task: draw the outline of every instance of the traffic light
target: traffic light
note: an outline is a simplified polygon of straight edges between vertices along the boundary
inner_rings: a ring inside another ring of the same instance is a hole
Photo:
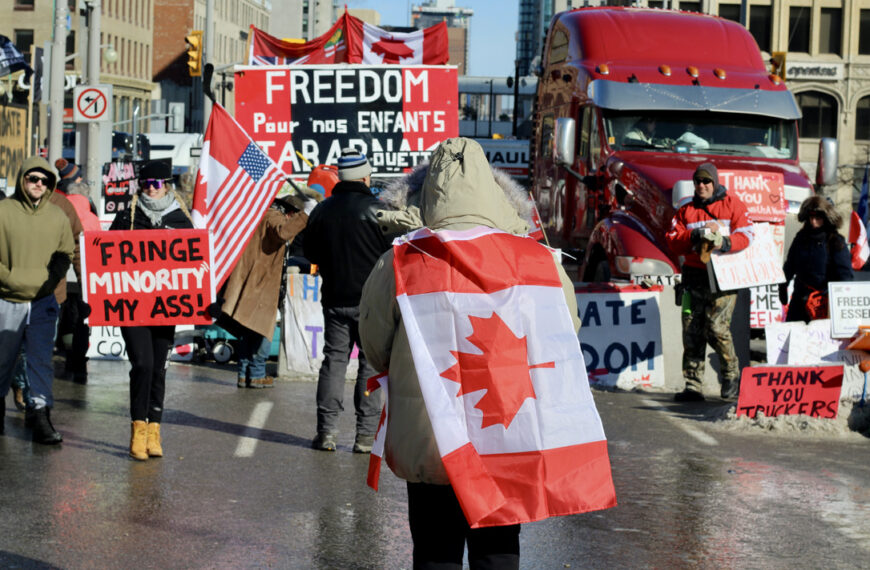
[[[189,35],[184,38],[187,44],[188,66],[189,75],[192,77],[200,77],[202,73],[203,39],[203,31],[192,31]]]
[[[773,52],[769,61],[770,65],[770,73],[779,76],[782,80],[786,80],[786,52]]]

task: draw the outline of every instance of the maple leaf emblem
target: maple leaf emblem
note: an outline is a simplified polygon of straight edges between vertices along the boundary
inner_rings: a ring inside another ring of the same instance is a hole
[[[442,377],[461,384],[458,396],[485,389],[485,393],[475,406],[483,413],[482,429],[497,424],[508,427],[526,399],[536,397],[529,370],[533,368],[555,368],[555,362],[529,365],[526,337],[517,337],[498,315],[495,311],[489,318],[468,316],[474,332],[467,339],[484,353],[479,355],[450,350],[457,363],[441,373]]]
[[[382,37],[380,40],[372,44],[371,49],[372,52],[383,57],[382,63],[386,64],[391,63],[399,64],[401,58],[409,58],[414,55],[414,51],[405,44],[403,40],[392,37]]]

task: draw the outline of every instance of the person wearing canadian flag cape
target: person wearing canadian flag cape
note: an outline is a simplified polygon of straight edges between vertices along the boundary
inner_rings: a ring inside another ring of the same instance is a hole
[[[444,141],[434,152],[416,204],[424,227],[399,237],[375,265],[363,289],[360,310],[360,333],[363,349],[373,367],[383,374],[375,380],[385,391],[385,406],[371,458],[369,482],[375,489],[381,454],[392,471],[406,482],[414,568],[461,568],[466,544],[470,568],[518,568],[520,523],[612,507],[616,505],[605,436],[590,390],[577,334],[580,327],[573,284],[547,248],[525,235],[529,228],[496,182],[480,145],[470,139],[456,138]]]

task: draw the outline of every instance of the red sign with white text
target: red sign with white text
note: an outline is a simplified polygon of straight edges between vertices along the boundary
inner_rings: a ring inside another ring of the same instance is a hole
[[[737,416],[747,416],[754,419],[760,412],[767,417],[774,417],[782,415],[804,415],[821,418],[836,418],[843,380],[844,368],[841,364],[818,366],[765,366],[745,367],[742,372],[737,410]]]
[[[719,180],[730,192],[735,194],[744,202],[747,207],[750,219],[756,222],[763,222],[784,223],[787,209],[784,193],[784,181],[782,173],[758,171],[722,170],[719,174]]]
[[[253,140],[288,174],[308,173],[318,164],[336,164],[343,148],[354,147],[366,154],[375,174],[400,174],[429,159],[431,153],[441,141],[458,135],[458,80],[456,67],[442,66],[354,65],[306,65],[239,68],[235,77],[236,101],[235,118]]]
[[[214,300],[214,285],[211,278],[208,230],[172,229],[168,230],[150,230],[83,232],[80,243],[84,301],[92,308],[88,321],[89,326],[125,326],[199,324],[211,324],[212,320],[205,310]]]

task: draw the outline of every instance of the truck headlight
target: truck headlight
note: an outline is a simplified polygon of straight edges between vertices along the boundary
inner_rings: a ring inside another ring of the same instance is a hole
[[[630,256],[617,256],[615,260],[616,269],[619,273],[629,275],[674,275],[674,271],[671,265],[665,261],[653,258],[638,257]]]

